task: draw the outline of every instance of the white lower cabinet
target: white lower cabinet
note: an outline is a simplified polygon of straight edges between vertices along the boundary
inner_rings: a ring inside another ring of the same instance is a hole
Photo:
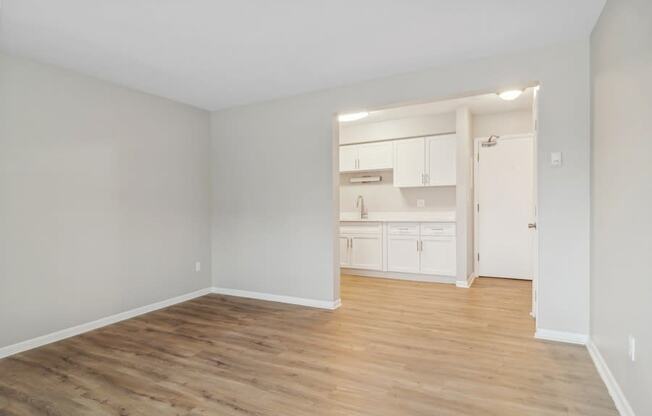
[[[349,237],[345,236],[340,236],[339,239],[340,267],[350,267]]]
[[[360,235],[356,236],[352,236],[350,240],[351,244],[350,253],[350,267],[355,268],[373,270],[382,270],[382,235],[372,236],[374,235]]]
[[[386,223],[384,227],[384,234],[377,224],[371,227],[358,224],[345,227],[341,227],[340,246],[340,258],[341,266],[358,269],[403,273],[409,273],[442,276],[456,276],[456,248],[455,223]],[[383,247],[385,247],[386,257],[385,267],[383,267]]]
[[[387,227],[388,242],[387,249],[388,262],[387,267],[388,271],[398,272],[415,273],[444,276],[456,276],[456,253],[455,226],[451,223],[389,223]]]
[[[382,225],[379,223],[359,224],[353,224],[340,227],[340,263],[341,267],[345,267],[370,270],[383,270],[383,252]]]
[[[388,260],[387,267],[388,271],[411,273],[420,273],[419,244],[419,236],[399,235],[388,235],[388,247],[387,251],[388,255]]]
[[[427,236],[421,236],[421,250],[420,254],[421,262],[421,273],[448,276],[454,276],[456,273],[456,241],[454,236],[443,236],[439,237]]]

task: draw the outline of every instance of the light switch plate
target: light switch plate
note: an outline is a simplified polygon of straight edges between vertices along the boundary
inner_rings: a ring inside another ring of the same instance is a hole
[[[550,156],[550,162],[551,166],[556,167],[561,166],[562,164],[562,153],[560,152],[552,152]]]
[[[423,199],[417,199],[417,207],[420,208],[424,208],[425,206],[425,200]]]

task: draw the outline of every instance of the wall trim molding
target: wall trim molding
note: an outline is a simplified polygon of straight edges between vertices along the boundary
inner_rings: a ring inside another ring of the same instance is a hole
[[[341,299],[339,299],[332,301],[303,298],[287,296],[258,292],[235,289],[218,287],[212,287],[212,293],[230,296],[240,297],[260,300],[291,304],[323,309],[334,310],[341,306]]]
[[[209,294],[211,291],[210,287],[199,290],[129,310],[71,327],[0,348],[0,359],[32,349],[39,347],[94,330],[106,326],[167,307]]]
[[[596,344],[590,339],[587,344],[587,348],[596,368],[607,388],[609,393],[613,400],[615,405],[621,416],[635,416],[633,409],[627,399],[600,352]]]
[[[588,342],[588,335],[584,334],[568,332],[543,329],[537,328],[534,337],[541,340],[560,342],[582,345],[586,345]]]
[[[457,288],[465,288],[467,289],[471,287],[477,277],[477,276],[474,272],[469,275],[466,281],[456,281],[455,283]]]

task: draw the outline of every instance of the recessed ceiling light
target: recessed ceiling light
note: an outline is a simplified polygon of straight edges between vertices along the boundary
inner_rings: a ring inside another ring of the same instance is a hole
[[[508,90],[500,92],[499,91],[498,96],[502,99],[508,101],[510,101],[515,99],[519,97],[523,92],[523,90]]]
[[[368,116],[369,114],[368,112],[364,111],[365,112],[361,112],[346,114],[342,114],[338,116],[338,120],[341,122],[349,122],[359,120],[364,118]]]

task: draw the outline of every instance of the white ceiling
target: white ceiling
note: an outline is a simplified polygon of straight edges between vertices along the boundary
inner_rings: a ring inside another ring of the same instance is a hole
[[[502,99],[495,93],[485,94],[453,99],[397,107],[370,111],[368,117],[352,122],[345,122],[348,125],[374,123],[375,122],[421,116],[450,113],[455,111],[459,108],[465,107],[469,109],[472,114],[477,115],[491,114],[518,111],[532,110],[534,94],[534,87],[526,89],[517,99],[510,101],[506,101]]]
[[[510,52],[588,36],[604,4],[604,0],[246,0],[3,0],[0,12],[0,50],[68,68],[133,88],[212,110],[296,94],[478,57]]]

